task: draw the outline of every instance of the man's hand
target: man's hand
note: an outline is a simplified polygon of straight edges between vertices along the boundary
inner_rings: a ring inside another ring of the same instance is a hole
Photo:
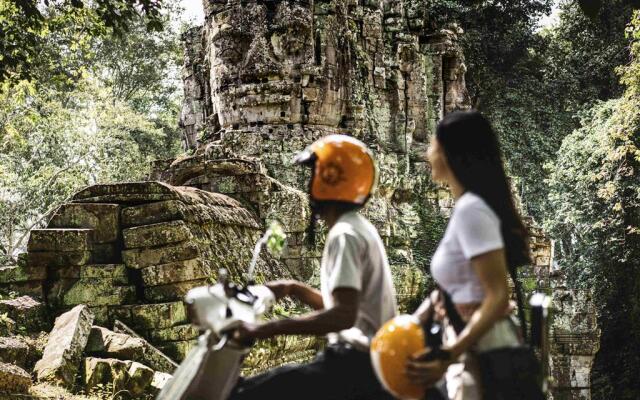
[[[296,283],[292,280],[275,280],[277,281],[272,281],[265,284],[265,286],[271,290],[274,294],[277,300],[290,295],[291,291],[291,287]]]
[[[406,375],[411,383],[428,388],[432,386],[442,378],[446,372],[448,367],[453,363],[453,359],[429,359],[429,356],[432,351],[429,347],[423,351],[415,354],[407,361],[406,368]]]
[[[232,338],[240,343],[247,344],[251,344],[254,340],[259,339],[263,339],[271,337],[272,335],[269,328],[269,324],[261,324],[261,325],[242,322],[233,332]]]

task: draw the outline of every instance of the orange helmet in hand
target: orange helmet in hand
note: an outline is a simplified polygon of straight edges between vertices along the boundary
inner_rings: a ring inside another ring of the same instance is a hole
[[[336,201],[360,205],[364,205],[374,190],[377,174],[372,154],[361,141],[346,135],[330,135],[316,141],[295,157],[295,162],[301,164],[314,164],[310,186],[311,199],[318,202],[325,201]]]
[[[410,315],[401,315],[394,318],[383,325],[372,340],[370,350],[373,367],[382,386],[395,397],[404,400],[415,400],[422,399],[425,394],[425,388],[411,383],[406,376],[406,364],[411,356],[425,348],[425,333],[417,318]]]

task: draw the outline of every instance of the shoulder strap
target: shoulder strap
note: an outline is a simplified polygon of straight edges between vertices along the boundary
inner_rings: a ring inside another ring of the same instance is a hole
[[[530,339],[526,321],[522,295],[522,291],[517,275],[517,271],[515,267],[509,267],[509,272],[513,282],[515,291],[518,310],[518,315],[521,325],[521,329],[523,338],[525,343],[530,343]]]

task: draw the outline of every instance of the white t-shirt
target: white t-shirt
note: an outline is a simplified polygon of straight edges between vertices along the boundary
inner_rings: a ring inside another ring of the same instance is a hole
[[[391,273],[383,243],[376,229],[365,217],[354,211],[343,214],[328,233],[321,263],[321,291],[325,309],[331,309],[334,305],[332,293],[336,288],[351,288],[359,291],[358,314],[353,328],[336,333],[330,333],[328,337],[330,344],[340,341],[349,343],[362,350],[367,350],[371,339],[383,323],[394,317],[397,309]]]
[[[470,260],[474,257],[495,250],[505,248],[501,232],[501,223],[499,218],[486,202],[476,194],[466,191],[457,201],[443,238],[433,256],[431,263],[431,271],[434,278],[442,288],[450,294],[454,303],[468,303],[481,302],[484,297],[484,291],[478,276],[472,266]]]

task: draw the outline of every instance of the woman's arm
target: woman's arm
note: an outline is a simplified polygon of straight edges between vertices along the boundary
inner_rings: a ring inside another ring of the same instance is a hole
[[[445,360],[421,361],[431,350],[427,349],[422,353],[414,355],[407,365],[407,375],[410,381],[416,384],[429,387],[436,383],[445,373],[449,365],[456,361],[459,357],[463,353],[490,329],[492,325],[505,315],[505,310],[509,307],[506,260],[504,250],[499,249],[471,258],[471,264],[477,273],[485,291],[485,297],[480,306],[473,314],[465,327],[458,337],[456,343],[449,348],[442,347],[450,352],[450,358]]]
[[[472,266],[477,274],[485,292],[485,296],[480,306],[472,315],[465,328],[460,334],[455,344],[449,349],[455,358],[466,351],[469,347],[479,340],[495,323],[505,315],[505,311],[509,306],[509,290],[507,280],[507,273],[506,258],[504,249],[499,249],[482,254],[471,259]]]

